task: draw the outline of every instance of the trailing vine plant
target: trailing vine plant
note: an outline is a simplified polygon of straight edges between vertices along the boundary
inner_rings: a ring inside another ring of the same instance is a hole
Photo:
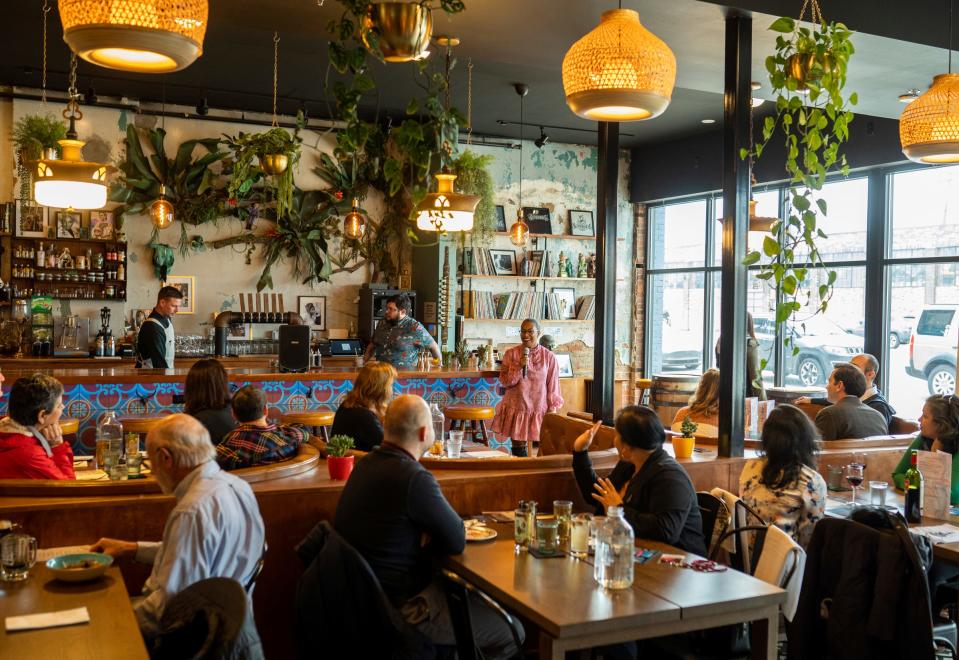
[[[297,127],[292,135],[283,128],[275,127],[261,133],[248,134],[241,132],[236,137],[225,136],[225,143],[233,153],[233,159],[229,164],[230,180],[227,193],[233,202],[249,196],[258,182],[262,181],[267,184],[267,189],[273,192],[275,200],[277,217],[282,217],[292,208],[294,185],[293,173],[300,157],[300,147],[303,139],[298,134],[305,122],[301,112],[297,117]],[[285,170],[278,174],[268,174],[262,164],[264,157],[273,154],[285,155],[288,160]]]
[[[850,168],[840,147],[849,139],[848,126],[854,115],[849,108],[857,103],[857,93],[847,94],[845,88],[848,62],[854,51],[850,30],[842,23],[828,23],[823,20],[817,3],[812,0],[812,19],[816,24],[811,28],[790,17],[780,17],[768,29],[778,33],[775,50],[765,61],[772,89],[776,95],[776,114],[765,118],[761,139],[751,150],[742,149],[741,158],[760,158],[765,148],[777,133],[784,142],[786,154],[785,168],[789,176],[789,213],[786,219],[775,223],[763,242],[762,249],[749,252],[744,262],[747,266],[759,263],[763,254],[769,258],[768,263],[761,263],[756,277],[778,288],[782,294],[776,308],[777,324],[791,319],[798,324],[826,310],[832,295],[836,272],[825,268],[818,241],[828,238],[825,228],[828,206],[820,194],[829,173],[837,171],[846,176]],[[812,273],[820,269],[826,269],[825,278],[816,283]],[[815,308],[807,317],[799,318],[798,314],[804,308]],[[792,344],[787,332],[786,345]]]

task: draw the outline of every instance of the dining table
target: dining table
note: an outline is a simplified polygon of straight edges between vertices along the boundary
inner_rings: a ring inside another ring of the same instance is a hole
[[[68,583],[57,580],[43,563],[38,563],[30,569],[27,579],[18,582],[0,581],[0,622],[4,623],[0,636],[0,658],[8,659],[31,658],[54,660],[144,660],[149,657],[118,567],[109,567],[104,575],[92,581],[80,583]],[[7,631],[7,617],[70,610],[86,606],[90,623],[20,631]]]
[[[468,543],[464,553],[447,558],[446,567],[474,585],[501,604],[538,628],[540,658],[560,660],[570,651],[748,622],[753,622],[753,657],[776,660],[779,607],[787,598],[784,590],[730,568],[720,572],[704,572],[657,562],[635,564],[633,586],[623,589],[605,589],[594,580],[592,557],[576,558],[569,556],[538,558],[527,551],[515,549],[511,524],[488,523],[498,534],[492,541]],[[636,547],[685,556],[687,563],[703,558],[664,543],[638,539]]]

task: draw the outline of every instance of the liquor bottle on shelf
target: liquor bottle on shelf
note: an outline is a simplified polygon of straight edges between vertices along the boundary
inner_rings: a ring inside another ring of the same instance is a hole
[[[40,242],[37,249],[35,262],[37,267],[43,267],[45,259],[45,254],[42,241]]]
[[[911,454],[910,465],[904,476],[905,503],[904,508],[905,518],[909,524],[918,524],[922,522],[922,518],[924,506],[924,486],[922,473],[918,468],[918,452],[914,449]]]

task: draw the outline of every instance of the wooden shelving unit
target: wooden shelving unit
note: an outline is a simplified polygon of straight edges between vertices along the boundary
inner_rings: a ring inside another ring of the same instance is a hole
[[[535,319],[543,325],[556,323],[565,324],[593,324],[595,319]],[[478,318],[464,317],[464,320],[468,321],[490,323],[511,324],[516,325],[521,323],[523,319],[496,319]]]
[[[112,272],[116,272],[121,265],[125,272],[128,268],[127,255],[127,244],[121,241],[96,239],[23,237],[13,236],[10,240],[8,255],[11,271],[10,281],[13,285],[15,297],[28,297],[34,295],[49,295],[58,300],[71,300],[101,302],[126,302],[127,276],[122,279],[106,276]],[[64,247],[69,248],[74,260],[88,251],[103,258],[103,264],[96,269],[93,263],[87,263],[85,268],[57,268],[37,265],[35,257],[17,257],[18,248],[33,249],[35,254],[41,242],[46,252],[54,245],[58,254]],[[124,259],[107,260],[105,256],[110,252],[123,253]],[[32,276],[13,275],[14,270],[30,269]],[[87,280],[91,273],[97,275],[95,282]],[[113,289],[113,295],[108,295],[109,289]]]
[[[532,234],[528,234],[529,239],[539,239],[537,238],[550,239],[576,240],[585,241],[596,241],[596,236],[581,236],[565,234]],[[509,237],[509,232],[502,232],[498,231],[493,233],[492,235]],[[626,239],[621,238],[617,238],[616,241],[623,241]]]

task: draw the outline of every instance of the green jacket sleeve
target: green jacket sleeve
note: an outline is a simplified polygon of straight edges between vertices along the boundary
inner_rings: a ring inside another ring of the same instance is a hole
[[[905,485],[904,480],[905,472],[909,469],[911,453],[914,449],[919,449],[921,445],[921,437],[916,437],[914,441],[908,447],[896,468],[894,470],[892,476],[896,488],[903,490]],[[957,462],[953,461],[953,485],[951,497],[954,501],[959,493],[957,489],[955,475]]]
[[[952,475],[950,499],[950,504],[954,506],[959,504],[959,460],[955,460],[957,456],[953,455],[952,468]]]

